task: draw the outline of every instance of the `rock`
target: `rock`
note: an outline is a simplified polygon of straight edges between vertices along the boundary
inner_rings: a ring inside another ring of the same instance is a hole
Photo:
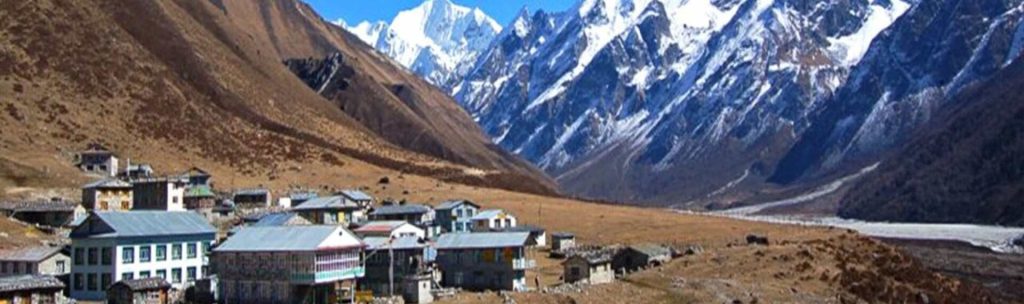
[[[378,184],[389,184],[390,182],[390,178],[386,176],[383,177],[378,180]]]
[[[1022,235],[1016,238],[1011,241],[1011,244],[1017,247],[1024,247],[1024,234],[1022,234]]]
[[[930,303],[930,299],[929,299],[928,295],[923,292],[919,292],[917,296],[919,304],[920,303],[926,303],[924,304]]]
[[[767,246],[769,245],[769,241],[767,237],[763,236],[755,235],[751,234],[746,237],[747,244],[750,245],[760,245]]]
[[[689,245],[684,252],[685,255],[697,255],[703,253],[704,251],[703,247],[699,245]]]

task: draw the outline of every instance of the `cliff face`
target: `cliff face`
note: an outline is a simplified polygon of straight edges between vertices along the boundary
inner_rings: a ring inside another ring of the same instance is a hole
[[[9,162],[35,167],[63,165],[58,159],[95,141],[127,155],[134,155],[165,169],[179,169],[194,164],[210,168],[212,173],[273,179],[303,166],[338,168],[348,165],[393,169],[452,180],[548,193],[554,188],[539,172],[494,148],[471,126],[468,116],[438,90],[392,64],[340,28],[322,20],[311,8],[297,1],[77,1],[70,3],[43,0],[16,3],[0,7],[4,22],[0,27],[0,90],[6,98],[0,102],[5,114],[0,116],[0,148]],[[360,104],[382,104],[379,115],[409,116],[408,112],[429,108],[432,112],[418,113],[424,122],[416,127],[463,129],[459,142],[434,142],[433,146],[421,148],[414,142],[395,140],[395,133],[421,131],[417,129],[386,131],[371,127],[309,88],[280,62],[292,58],[322,57],[336,53],[345,55],[355,76],[350,91]]]
[[[884,162],[873,176],[869,176],[851,190],[840,206],[840,216],[871,220],[960,223],[964,222],[1019,226],[1024,226],[1024,149],[1024,73],[1024,64],[1015,63],[985,83],[969,89],[955,100],[960,104],[943,113],[903,149]]]

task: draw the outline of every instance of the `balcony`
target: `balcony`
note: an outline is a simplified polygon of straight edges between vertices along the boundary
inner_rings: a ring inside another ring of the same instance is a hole
[[[330,271],[325,271],[313,273],[296,273],[291,275],[291,280],[293,283],[308,284],[314,284],[352,279],[363,277],[365,274],[365,269],[362,267],[355,267],[342,270]]]
[[[532,259],[522,258],[518,258],[520,259],[513,259],[512,261],[512,265],[514,270],[522,270],[531,269],[536,267],[536,261]]]

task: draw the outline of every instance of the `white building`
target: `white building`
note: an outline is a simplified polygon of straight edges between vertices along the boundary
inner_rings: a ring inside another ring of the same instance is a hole
[[[217,231],[198,214],[189,212],[143,211],[125,212],[94,212],[80,225],[71,232],[72,263],[69,288],[71,297],[80,300],[100,301],[105,299],[107,287],[120,280],[151,277],[163,277],[175,288],[182,289],[207,275],[207,253]]]
[[[500,209],[494,209],[490,210],[485,210],[481,211],[469,219],[473,224],[472,230],[475,232],[485,232],[490,231],[503,230],[517,226],[517,219],[512,214]]]
[[[397,238],[406,237],[414,237],[420,239],[426,239],[426,231],[423,229],[404,221],[371,221],[354,230],[356,234],[363,238],[372,237]]]

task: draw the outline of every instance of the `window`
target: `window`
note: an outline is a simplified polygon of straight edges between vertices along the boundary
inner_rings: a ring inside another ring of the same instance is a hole
[[[196,280],[197,276],[197,268],[195,267],[188,267],[187,270],[187,281],[189,282],[193,282]]]
[[[112,279],[112,275],[109,273],[103,273],[100,278],[101,282],[101,290],[106,290],[111,284]]]
[[[124,272],[126,273],[122,273],[121,279],[124,280],[130,280],[134,279],[134,274],[131,272]]]
[[[139,274],[139,278],[142,279],[148,278],[151,277],[151,272],[149,271],[140,271]]]
[[[197,256],[197,244],[195,243],[188,243],[187,246],[187,258],[196,258]]]
[[[75,273],[73,279],[73,283],[75,291],[76,290],[84,290],[83,274],[79,273]]]
[[[459,210],[456,210],[457,217],[459,217],[460,218],[464,216],[463,210],[461,209],[457,209]]]
[[[580,276],[580,269],[577,267],[573,267],[570,269],[570,273],[572,277],[577,278]]]
[[[148,262],[150,262],[151,258],[151,247],[147,245],[139,247],[139,261],[143,263]]]
[[[97,274],[93,273],[89,273],[88,275],[87,273],[87,290],[93,291],[98,290],[97,281]]]
[[[60,274],[67,272],[66,266],[66,262],[64,261],[57,261],[56,264],[57,272]]]
[[[135,254],[134,251],[134,247],[122,247],[122,263],[125,264],[129,264],[134,263]]]
[[[181,283],[182,275],[182,273],[181,268],[173,268],[171,274],[171,283]]]
[[[156,248],[156,261],[165,261],[167,257],[166,258],[167,250],[167,245],[157,245]]]
[[[77,265],[83,265],[85,261],[85,250],[82,248],[75,248],[74,253],[74,264]]]
[[[179,202],[179,197],[175,196],[173,196],[172,199],[172,203],[174,204],[178,204]]]
[[[202,254],[204,255],[210,252],[211,246],[211,242],[203,242],[203,249]]]
[[[111,265],[113,256],[112,248],[108,247],[106,247],[101,249],[101,257],[102,265]]]
[[[166,280],[167,278],[167,274],[166,270],[160,269],[161,270],[156,270],[156,276],[162,278]]]
[[[182,257],[182,245],[180,244],[173,244],[172,247],[172,260],[180,260]]]
[[[91,265],[97,265],[98,263],[98,249],[96,248],[88,248],[88,264]]]

